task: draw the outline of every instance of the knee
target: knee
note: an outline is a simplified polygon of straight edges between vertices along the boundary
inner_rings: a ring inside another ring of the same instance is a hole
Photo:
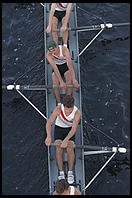
[[[65,17],[63,17],[62,19],[62,23],[63,25],[65,21]]]
[[[74,153],[74,148],[67,147],[67,149],[66,149],[68,154],[70,154]]]
[[[67,71],[65,75],[66,83],[69,84],[71,83],[71,76],[69,71]]]
[[[53,29],[57,29],[58,23],[56,19],[53,19],[52,23],[52,27]]]
[[[66,82],[68,85],[71,84],[71,78],[68,78],[66,81]]]
[[[62,140],[57,140],[54,142],[57,144],[56,148],[56,152],[57,154],[61,154],[62,152],[62,148],[60,146],[62,142]]]
[[[70,146],[72,147],[68,146],[70,147],[67,147],[67,152],[69,153],[74,152],[74,142],[72,141],[67,142],[72,145]]]
[[[57,85],[58,83],[58,81],[53,71],[52,76],[52,80],[54,85]]]

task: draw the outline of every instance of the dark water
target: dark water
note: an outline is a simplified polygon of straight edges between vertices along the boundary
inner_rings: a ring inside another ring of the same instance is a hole
[[[85,144],[88,143],[89,135],[88,130],[94,140],[100,134],[100,142],[111,146],[116,145],[114,141],[105,137],[97,130],[99,129],[112,137],[121,145],[128,148],[130,147],[130,52],[130,27],[115,28],[104,31],[80,57],[81,69],[82,93],[84,137]],[[2,93],[2,193],[5,195],[41,195],[48,194],[48,177],[47,154],[47,149],[44,143],[45,135],[45,120],[15,91],[7,91],[3,90]],[[43,7],[38,3],[4,3],[2,6],[2,84],[7,85],[16,82],[16,84],[29,84],[36,85],[44,84],[44,65],[43,16]],[[130,161],[128,154],[117,154],[108,165],[103,172],[99,175],[86,192],[87,194],[100,195],[130,195],[130,169],[129,165]],[[98,24],[104,22],[118,23],[130,21],[130,4],[126,3],[79,3],[77,11],[78,15],[78,26],[93,24]],[[107,161],[107,156],[102,156],[102,161],[98,161],[96,156],[92,156],[92,161],[87,155],[85,159],[86,175],[86,184],[95,173],[101,168],[103,160]],[[45,95],[44,91],[25,91],[23,94],[33,102],[44,115],[45,113]],[[93,31],[80,33],[79,40],[79,47],[81,51],[97,32]],[[92,164],[94,160],[94,171]],[[81,10],[80,8],[87,10],[85,11]],[[91,123],[95,128],[91,127]]]

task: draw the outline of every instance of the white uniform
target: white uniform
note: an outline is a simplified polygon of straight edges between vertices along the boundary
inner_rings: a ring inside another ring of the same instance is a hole
[[[67,62],[65,57],[63,56],[62,51],[62,45],[57,46],[59,47],[60,51],[60,55],[58,56],[57,56],[54,54],[52,54],[53,59],[55,63],[55,64],[60,65],[61,65]]]
[[[75,189],[75,187],[74,186],[70,186],[70,195],[74,195]]]
[[[67,8],[68,3],[56,3],[56,9],[54,10],[61,11],[65,11]]]
[[[61,111],[60,115],[58,115],[56,119],[55,124],[56,125],[60,127],[65,128],[72,127],[74,117],[76,112],[78,108],[74,105],[73,111],[72,111],[70,115],[66,116],[65,112],[64,111],[64,106],[65,105],[61,104]]]

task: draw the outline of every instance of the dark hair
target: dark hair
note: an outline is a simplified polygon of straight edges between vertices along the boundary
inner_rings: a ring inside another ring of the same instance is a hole
[[[66,107],[70,108],[74,106],[74,100],[73,96],[69,95],[65,95],[67,96],[64,96],[63,101],[63,105]]]
[[[52,40],[47,43],[47,47],[48,51],[50,47],[51,49],[51,47],[54,48],[57,46],[54,40]]]
[[[55,185],[55,189],[58,194],[61,194],[68,189],[69,185],[67,181],[64,179],[60,179],[62,180],[58,180]]]

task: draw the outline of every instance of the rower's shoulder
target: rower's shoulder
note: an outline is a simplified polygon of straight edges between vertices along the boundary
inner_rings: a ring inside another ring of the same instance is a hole
[[[70,55],[70,52],[68,48],[64,46],[62,46],[62,50],[63,54],[65,54],[68,55],[66,54]]]
[[[81,112],[77,107],[76,114],[81,115]]]
[[[50,54],[48,50],[46,54],[46,59],[49,61],[53,60],[53,58],[51,54]]]
[[[46,58],[50,56],[52,55],[48,52],[50,51],[47,51],[46,56]]]
[[[54,190],[53,195],[57,195],[59,194],[55,191]]]
[[[75,187],[75,190],[74,195],[81,195],[81,193],[78,188]]]
[[[57,105],[54,110],[54,112],[58,113],[59,115],[61,110],[61,105]]]
[[[54,119],[60,114],[61,110],[60,106],[56,106],[53,111],[51,115],[50,114],[50,119]]]

